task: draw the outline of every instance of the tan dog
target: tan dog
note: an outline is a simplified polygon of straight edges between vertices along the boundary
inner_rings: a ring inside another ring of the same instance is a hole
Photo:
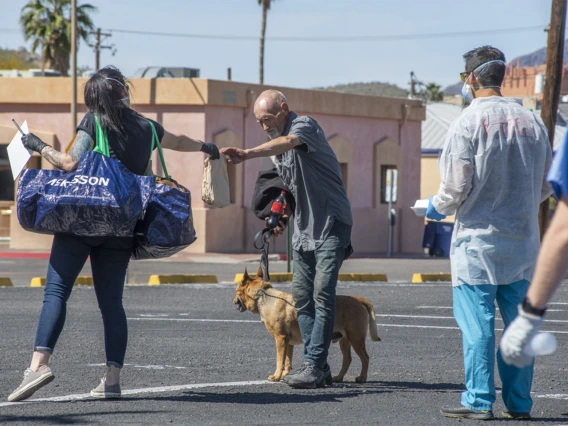
[[[293,346],[303,344],[293,300],[292,295],[275,289],[268,283],[263,280],[262,268],[258,269],[257,277],[250,278],[246,270],[241,283],[237,286],[236,295],[233,301],[240,313],[248,310],[254,313],[259,313],[262,321],[269,332],[275,339],[277,355],[275,372],[267,378],[271,381],[279,381],[289,373],[292,367]],[[369,359],[365,344],[368,327],[373,341],[380,341],[377,331],[374,309],[370,301],[362,297],[348,296],[336,296],[336,311],[332,342],[339,342],[343,357],[342,367],[338,375],[333,377],[335,382],[342,382],[351,362],[351,346],[360,358],[362,363],[361,374],[356,378],[356,382],[363,383],[367,378]]]

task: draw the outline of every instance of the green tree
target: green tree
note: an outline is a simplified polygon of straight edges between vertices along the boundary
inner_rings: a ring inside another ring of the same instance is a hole
[[[5,49],[0,49],[0,69],[13,69],[24,70],[32,68],[36,68],[40,65],[36,61],[36,57],[28,52],[23,48],[17,50]]]
[[[441,86],[431,82],[432,83],[428,83],[425,87],[425,91],[426,99],[433,102],[438,102],[443,101],[444,93],[440,90]]]
[[[265,39],[267,13],[270,8],[272,0],[257,0],[259,5],[261,5],[262,9],[262,21],[261,25],[260,48],[260,61],[259,80],[260,84],[264,84],[264,61]]]
[[[32,53],[41,47],[42,70],[48,67],[61,72],[64,76],[68,75],[70,65],[71,39],[71,0],[30,0],[22,9],[22,14],[20,20],[26,41],[32,40]],[[89,4],[77,5],[77,43],[80,39],[87,40],[90,31],[95,27],[89,15],[97,9]]]

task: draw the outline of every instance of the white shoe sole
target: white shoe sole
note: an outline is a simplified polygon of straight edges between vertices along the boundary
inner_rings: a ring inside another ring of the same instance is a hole
[[[14,402],[24,400],[30,397],[38,390],[44,386],[50,383],[54,379],[54,375],[50,372],[46,372],[35,380],[29,383],[23,388],[11,394],[8,398],[8,402]]]

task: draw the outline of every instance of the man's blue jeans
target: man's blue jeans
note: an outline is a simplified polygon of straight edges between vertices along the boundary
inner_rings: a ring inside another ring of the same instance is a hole
[[[103,320],[107,365],[123,366],[127,342],[127,323],[122,301],[126,272],[132,249],[132,238],[87,238],[59,235],[55,235],[47,273],[43,304],[36,335],[34,350],[53,351],[64,325],[66,317],[66,303],[70,296],[75,281],[90,255],[95,292]]]
[[[299,325],[304,345],[304,359],[322,369],[327,362],[328,351],[331,341],[335,317],[336,289],[338,274],[345,255],[345,248],[350,240],[351,227],[340,222],[336,221],[325,241],[314,251],[294,251],[293,297],[295,301]]]

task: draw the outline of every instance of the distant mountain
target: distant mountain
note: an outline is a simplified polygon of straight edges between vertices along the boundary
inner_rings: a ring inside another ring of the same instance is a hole
[[[368,83],[359,83],[339,84],[334,86],[324,87],[318,87],[314,90],[320,90],[364,95],[394,97],[408,97],[408,91],[393,84],[377,82],[370,82]]]
[[[459,82],[454,84],[447,87],[443,90],[443,92],[445,96],[449,96],[460,95],[462,90],[463,82]]]
[[[521,67],[536,67],[546,63],[546,52],[547,48],[544,47],[529,54],[526,54],[513,59],[513,60],[509,62],[517,66],[517,60]],[[564,49],[564,55],[565,63],[568,56],[568,41],[566,39]]]

